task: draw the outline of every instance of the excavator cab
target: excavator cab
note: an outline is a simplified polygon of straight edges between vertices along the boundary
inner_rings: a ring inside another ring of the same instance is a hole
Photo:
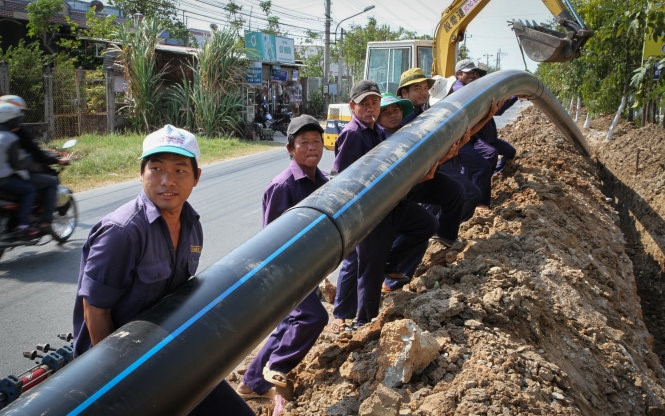
[[[581,49],[588,39],[593,35],[593,31],[586,28],[580,19],[566,0],[570,10],[566,10],[559,1],[543,1],[557,19],[559,25],[565,29],[565,33],[551,29],[541,24],[525,22],[516,19],[510,23],[522,49],[531,60],[538,62],[564,62],[579,57]]]

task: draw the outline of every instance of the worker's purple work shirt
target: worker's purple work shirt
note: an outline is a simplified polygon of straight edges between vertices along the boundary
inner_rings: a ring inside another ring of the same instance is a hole
[[[177,288],[195,274],[199,263],[203,241],[203,234],[199,216],[189,203],[184,204],[181,215],[181,232],[176,253],[167,226],[158,209],[142,191],[136,198],[106,216],[93,227],[83,248],[74,313],[74,340],[75,354],[80,355],[92,346],[83,312],[83,298],[92,306],[103,309],[111,309],[113,321],[116,329],[133,319],[142,311],[152,306],[159,300]]]
[[[292,207],[308,196],[321,186],[328,181],[326,174],[316,167],[315,181],[311,180],[297,163],[292,160],[289,166],[271,181],[264,192],[263,197],[263,226],[265,226],[281,215],[288,209]]]
[[[339,135],[335,144],[335,158],[333,164],[333,171],[338,173],[341,172],[381,142],[386,139],[385,130],[379,125],[375,123],[373,129],[360,121],[354,114],[352,119],[345,127]]]
[[[453,85],[451,88],[451,92],[454,92],[463,87],[466,85],[458,79],[453,83]]]

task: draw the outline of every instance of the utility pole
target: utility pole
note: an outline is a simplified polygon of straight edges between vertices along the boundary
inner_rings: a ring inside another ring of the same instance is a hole
[[[501,57],[502,55],[506,55],[506,53],[502,52],[501,49],[499,49],[496,56],[496,69],[497,71],[501,69]]]
[[[324,98],[324,110],[327,114],[327,109],[329,102],[329,77],[330,55],[330,37],[331,15],[331,0],[325,0],[325,37],[324,60],[323,80]]]
[[[344,72],[343,69],[343,63],[342,54],[343,46],[344,30],[343,27],[340,31],[340,41],[338,47],[338,60],[337,58],[338,66],[337,89],[338,100],[342,96],[341,92],[342,90],[343,76]]]
[[[342,95],[342,77],[344,72],[343,69],[344,68],[342,56],[343,49],[343,45],[344,29],[342,28],[340,32],[340,41],[338,47],[338,53],[337,60],[338,66],[337,89],[337,94],[338,100]],[[335,43],[337,43],[337,31],[342,23],[347,20],[357,16],[375,8],[375,5],[371,5],[366,7],[361,11],[345,18],[340,20],[337,25],[334,32],[335,36]]]
[[[489,58],[495,56],[491,54],[483,54],[485,55],[481,55],[484,56],[486,59],[486,67],[489,68]]]

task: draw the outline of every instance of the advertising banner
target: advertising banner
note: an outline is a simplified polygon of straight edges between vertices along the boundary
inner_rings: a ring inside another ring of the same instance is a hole
[[[276,48],[277,54],[277,61],[283,63],[295,63],[294,46],[294,40],[289,38],[279,37],[275,37]]]
[[[249,66],[247,70],[246,78],[246,82],[250,85],[254,85],[259,86],[262,84],[262,62],[258,61],[252,61]]]
[[[260,60],[265,62],[295,63],[294,46],[294,40],[289,38],[279,37],[259,32],[245,32],[245,46],[247,50],[247,55],[250,60]]]

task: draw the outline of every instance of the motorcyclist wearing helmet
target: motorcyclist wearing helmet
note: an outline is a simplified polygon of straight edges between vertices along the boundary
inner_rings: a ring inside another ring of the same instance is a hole
[[[14,133],[18,136],[21,148],[29,154],[30,158],[30,162],[25,165],[29,171],[29,181],[35,186],[37,193],[37,197],[41,198],[43,210],[42,215],[39,221],[39,228],[44,232],[48,231],[53,218],[57,194],[57,188],[59,184],[59,180],[57,175],[53,174],[49,167],[50,165],[59,164],[64,165],[69,162],[54,156],[42,150],[27,129],[19,127]],[[26,102],[20,96],[12,95],[0,96],[0,103],[10,103],[20,108],[22,112],[28,109]]]
[[[28,181],[26,177],[21,177],[22,163],[19,138],[14,132],[19,128],[23,118],[22,110],[13,104],[0,102],[0,191],[11,193],[19,198],[20,207],[18,211],[18,224],[14,230],[16,237],[29,239],[39,235],[39,230],[30,227],[29,215],[35,199],[36,193],[34,185]]]

